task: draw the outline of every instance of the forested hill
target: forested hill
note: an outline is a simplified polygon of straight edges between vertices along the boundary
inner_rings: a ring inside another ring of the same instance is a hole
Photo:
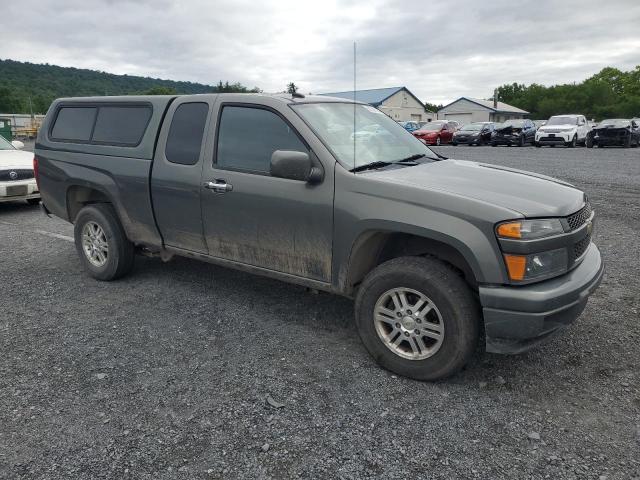
[[[105,72],[43,64],[36,64],[0,59],[0,113],[30,113],[31,108],[36,113],[45,113],[53,99],[61,97],[103,95],[122,95],[148,93],[169,93],[192,94],[222,91],[250,91],[238,83],[231,84],[219,82],[216,86],[189,82],[165,80],[137,76],[109,74]]]

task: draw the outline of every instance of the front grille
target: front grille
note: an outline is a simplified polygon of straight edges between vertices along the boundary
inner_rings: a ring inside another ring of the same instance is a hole
[[[574,244],[572,254],[572,260],[575,261],[581,257],[586,251],[591,241],[591,235],[587,236],[578,242]]]
[[[571,231],[575,230],[579,228],[585,224],[592,214],[592,207],[588,201],[583,208],[577,212],[567,217],[567,221]]]
[[[4,170],[0,171],[0,181],[16,181],[29,179],[34,178],[34,173],[32,169],[11,169],[9,170]]]

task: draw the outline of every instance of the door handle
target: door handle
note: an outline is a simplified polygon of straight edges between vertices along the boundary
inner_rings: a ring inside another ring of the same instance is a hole
[[[205,182],[203,186],[208,189],[212,190],[217,193],[224,193],[229,192],[233,190],[233,185],[226,183],[226,181],[222,179],[217,179],[214,181]]]

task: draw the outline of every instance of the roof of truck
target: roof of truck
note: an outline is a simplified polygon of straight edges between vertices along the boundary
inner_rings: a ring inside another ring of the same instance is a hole
[[[102,102],[109,101],[118,102],[122,101],[135,102],[140,102],[147,101],[151,99],[171,99],[179,97],[204,97],[212,95],[227,96],[240,96],[248,98],[255,97],[268,97],[282,100],[285,103],[291,104],[327,102],[348,103],[353,103],[353,101],[344,98],[316,95],[292,96],[291,94],[279,93],[275,94],[259,93],[213,93],[209,94],[173,95],[142,95],[118,96],[71,97],[58,99],[59,102]],[[362,103],[359,100],[355,103]]]

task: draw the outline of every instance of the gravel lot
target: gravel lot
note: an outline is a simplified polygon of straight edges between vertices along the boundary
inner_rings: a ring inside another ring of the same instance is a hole
[[[621,479],[640,478],[640,150],[604,149],[442,147],[438,150],[445,155],[532,170],[566,179],[587,191],[598,214],[595,237],[607,263],[607,275],[576,326],[533,352],[513,357],[485,354],[456,378],[440,383],[422,383],[396,377],[376,366],[361,345],[354,328],[352,302],[325,294],[312,295],[302,288],[185,259],[167,263],[139,257],[133,276],[114,283],[97,283],[82,273],[71,239],[72,227],[25,204],[0,204],[0,478],[336,478]]]

